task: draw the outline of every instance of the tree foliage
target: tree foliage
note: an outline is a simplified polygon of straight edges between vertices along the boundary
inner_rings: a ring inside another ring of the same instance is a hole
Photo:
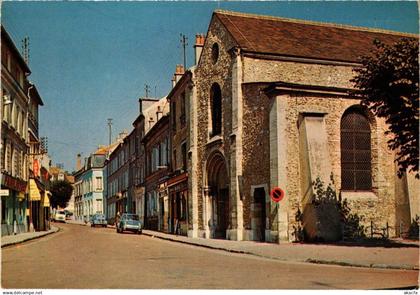
[[[388,142],[389,148],[396,151],[396,161],[398,165],[398,175],[401,176],[408,170],[416,173],[416,177],[419,178],[419,151],[418,147],[419,141],[419,68],[418,59],[419,49],[417,40],[403,38],[392,46],[386,45],[377,40],[374,41],[376,49],[371,56],[366,56],[362,58],[362,67],[355,69],[356,77],[352,80],[362,97],[362,104],[368,107],[376,116],[385,118],[386,122],[390,127],[386,134],[391,134],[392,138]]]
[[[67,205],[71,197],[73,191],[73,187],[68,181],[64,180],[59,180],[51,182],[50,191],[52,195],[50,199],[50,203],[53,208],[62,207],[60,208],[65,208]]]

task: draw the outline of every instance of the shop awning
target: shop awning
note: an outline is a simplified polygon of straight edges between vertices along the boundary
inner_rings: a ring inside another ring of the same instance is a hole
[[[51,194],[49,191],[45,191],[43,198],[43,207],[50,207],[50,200],[49,202]]]
[[[32,201],[41,201],[41,195],[37,186],[35,180],[31,179],[29,181],[29,200]]]

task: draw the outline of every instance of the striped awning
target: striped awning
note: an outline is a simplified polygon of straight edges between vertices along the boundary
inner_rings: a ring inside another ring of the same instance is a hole
[[[32,201],[41,201],[41,195],[38,188],[36,183],[35,180],[31,179],[29,181],[29,200]]]
[[[43,203],[42,201],[43,207],[50,207],[50,199],[51,193],[49,191],[45,191],[43,197]]]

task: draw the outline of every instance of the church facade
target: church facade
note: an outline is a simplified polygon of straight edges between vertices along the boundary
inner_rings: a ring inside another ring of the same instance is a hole
[[[219,238],[276,242],[296,240],[297,212],[303,212],[303,224],[308,235],[313,238],[335,239],[337,233],[325,231],[317,227],[317,213],[312,203],[317,188],[313,185],[317,180],[334,190],[341,199],[346,199],[352,212],[362,217],[362,223],[389,228],[390,236],[396,236],[419,213],[418,182],[411,174],[400,179],[396,176],[395,153],[387,148],[386,123],[359,105],[360,100],[352,94],[353,85],[350,81],[354,75],[353,68],[360,66],[359,57],[370,53],[375,38],[391,45],[402,37],[413,38],[417,36],[397,33],[221,11],[216,11],[211,20],[199,61],[190,74],[191,86],[187,94],[188,160],[188,235],[192,237]],[[278,204],[270,199],[271,189],[282,188],[285,196]]]

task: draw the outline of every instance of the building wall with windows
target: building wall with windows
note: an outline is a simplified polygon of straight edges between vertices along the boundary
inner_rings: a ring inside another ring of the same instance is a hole
[[[359,100],[349,94],[352,87],[353,67],[358,66],[357,55],[369,52],[374,37],[392,43],[405,34],[396,33],[388,34],[367,29],[358,29],[237,13],[218,11],[213,14],[199,62],[194,72],[194,82],[196,94],[196,115],[190,114],[197,125],[190,142],[196,145],[196,167],[197,187],[190,197],[196,207],[192,212],[193,225],[199,229],[193,235],[209,238],[224,238],[236,240],[291,241],[296,239],[296,213],[303,212],[303,223],[307,235],[314,239],[335,239],[342,234],[337,217],[329,228],[318,227],[319,213],[312,204],[316,189],[313,184],[318,179],[331,188],[343,199],[347,200],[353,213],[361,217],[364,225],[372,223],[379,228],[389,226],[390,236],[397,236],[400,223],[408,225],[418,212],[418,197],[415,193],[418,184],[411,175],[398,180],[394,164],[395,154],[387,148],[386,124],[359,106]],[[269,191],[278,186],[286,193],[279,205],[271,200]],[[294,46],[293,36],[298,36],[305,46]],[[326,35],[331,35],[337,42],[322,39]],[[311,36],[302,36],[302,32],[311,32]],[[316,34],[318,39],[314,44],[312,36]]]
[[[29,87],[29,83],[27,77],[31,72],[3,26],[1,26],[1,108],[0,112],[1,132],[1,188],[9,190],[9,196],[2,196],[2,209],[1,213],[2,235],[24,232],[29,231],[29,223],[27,210],[28,206],[26,192],[29,181],[28,160],[29,145],[28,138],[28,122],[27,117],[29,105],[28,91]]]
[[[188,203],[189,203],[188,182],[188,152],[190,148],[189,135],[189,104],[193,88],[192,81],[192,72],[186,71],[176,84],[167,97],[171,107],[170,116],[170,130],[171,146],[170,150],[171,160],[169,178],[167,183],[168,191],[167,212],[168,210],[168,232],[184,235],[188,235],[189,225],[193,223],[190,217]],[[179,72],[183,73],[183,66],[177,66],[177,70],[175,75]]]
[[[145,147],[146,171],[145,176],[145,203],[144,207],[145,223],[145,228],[164,231],[168,229],[168,213],[165,209],[165,201],[167,202],[168,197],[167,192],[167,183],[170,160],[170,155],[169,116],[164,114],[157,122],[146,134],[143,138],[142,141]]]

